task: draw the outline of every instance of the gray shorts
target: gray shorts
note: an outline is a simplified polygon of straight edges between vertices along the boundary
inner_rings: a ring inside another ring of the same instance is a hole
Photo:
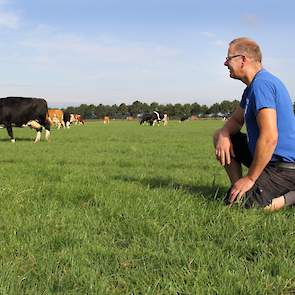
[[[273,199],[283,195],[285,195],[286,205],[292,205],[295,201],[295,163],[270,162],[265,168],[251,189],[246,194],[244,201],[244,205],[246,208],[250,208],[254,206],[263,207],[270,205]],[[239,132],[239,133],[231,137],[235,154],[235,160],[243,164],[248,167],[251,165],[252,157],[247,144],[247,138],[245,134]]]
[[[278,163],[269,163],[265,168],[262,173],[256,181],[253,187],[246,193],[245,202],[245,207],[250,208],[254,206],[263,207],[270,205],[273,199],[283,195],[285,195],[286,205],[291,205],[294,201],[295,181],[295,169],[281,168]]]

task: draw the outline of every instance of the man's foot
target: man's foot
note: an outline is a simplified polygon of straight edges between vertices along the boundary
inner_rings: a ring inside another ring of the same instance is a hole
[[[283,196],[278,197],[273,199],[272,200],[271,204],[265,207],[264,206],[264,210],[271,212],[277,211],[284,208],[285,206],[285,197]]]

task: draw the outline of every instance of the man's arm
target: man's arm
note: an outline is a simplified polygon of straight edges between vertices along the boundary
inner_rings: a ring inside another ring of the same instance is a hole
[[[233,186],[231,193],[231,202],[233,202],[237,197],[240,198],[249,190],[251,189],[255,182],[262,172],[265,167],[271,159],[274,151],[277,144],[278,136],[277,124],[276,119],[276,110],[268,108],[264,108],[259,111],[256,117],[257,122],[259,129],[259,136],[256,144],[255,151],[252,163],[250,167],[246,176],[239,179]]]
[[[242,127],[244,123],[244,109],[242,109],[239,105],[230,118],[221,129],[217,130],[217,131],[214,135],[214,140],[215,152],[217,160],[221,163],[222,166],[230,164],[231,160],[231,156],[234,156],[233,148],[230,140],[230,136],[238,132]]]
[[[257,121],[259,129],[259,136],[256,144],[255,151],[252,163],[250,167],[247,175],[255,182],[262,172],[265,167],[271,159],[274,151],[276,147],[278,139],[278,134],[276,118],[276,111],[273,109],[267,108],[260,110],[257,116]]]

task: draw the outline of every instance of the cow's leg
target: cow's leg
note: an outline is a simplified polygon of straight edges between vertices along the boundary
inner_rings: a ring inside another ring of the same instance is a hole
[[[11,140],[12,143],[15,143],[15,138],[13,137],[13,133],[11,124],[8,124],[4,126],[6,127],[6,128],[9,136]]]
[[[42,127],[35,130],[37,131],[36,137],[34,143],[38,143],[40,141],[41,137]]]
[[[34,142],[36,143],[40,141],[42,128],[41,124],[36,120],[32,120],[27,123],[27,127],[28,126],[31,128],[36,130],[37,132],[37,134]]]
[[[45,130],[45,140],[48,141],[50,136],[50,131],[46,129]]]
[[[45,140],[48,141],[50,136],[50,121],[49,119],[45,119],[42,123],[42,124],[45,128]]]

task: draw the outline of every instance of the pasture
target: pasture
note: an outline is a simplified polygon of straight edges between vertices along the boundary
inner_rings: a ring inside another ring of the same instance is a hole
[[[1,245],[0,294],[287,294],[295,292],[295,236],[294,208],[269,215],[259,210],[245,210],[235,206],[227,209],[221,200],[229,185],[224,173],[215,160],[211,137],[214,130],[223,125],[222,121],[207,121],[182,122],[169,122],[167,127],[139,126],[138,122],[111,121],[109,125],[105,125],[100,121],[86,122],[85,126],[74,126],[69,130],[52,130],[50,143],[45,143],[43,135],[41,143],[33,144],[34,131],[24,128],[15,130],[16,144],[10,143],[5,129],[0,129],[0,172],[1,186],[0,241]]]

